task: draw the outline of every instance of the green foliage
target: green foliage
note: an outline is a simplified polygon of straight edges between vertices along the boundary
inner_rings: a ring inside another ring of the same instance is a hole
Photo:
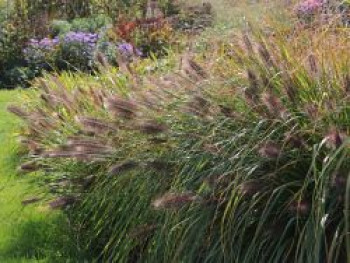
[[[94,16],[87,18],[77,18],[73,20],[72,19],[71,25],[72,23],[71,30],[73,31],[92,32],[90,33],[98,32],[104,27],[105,27],[112,24],[112,19],[107,16],[101,14],[95,17],[92,17]]]
[[[72,31],[72,24],[65,20],[53,20],[51,23],[50,30],[52,35],[55,36],[62,35],[67,33],[71,31]]]

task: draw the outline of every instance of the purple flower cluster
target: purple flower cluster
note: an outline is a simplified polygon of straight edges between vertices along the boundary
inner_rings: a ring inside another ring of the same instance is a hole
[[[58,37],[56,37],[52,39],[50,38],[44,38],[39,40],[37,39],[30,39],[27,45],[27,48],[23,51],[27,52],[29,48],[31,49],[35,48],[36,49],[45,50],[49,51],[54,49],[59,43],[60,41]]]
[[[319,11],[322,8],[323,4],[323,0],[306,0],[296,5],[295,10],[295,12],[299,15],[305,15],[307,16],[312,15]]]
[[[120,54],[127,57],[130,57],[134,55],[138,56],[142,56],[142,52],[138,49],[135,49],[133,45],[129,43],[125,42],[120,44],[117,47]]]
[[[123,44],[119,44],[118,47],[118,51],[122,54],[128,55],[129,54],[133,54],[134,50],[134,47],[129,43],[121,43]]]
[[[40,64],[44,62],[49,59],[56,49],[57,46],[59,45],[60,41],[58,37],[54,38],[32,39],[28,40],[27,46],[23,49],[23,53],[25,58],[28,63],[33,64]]]
[[[85,44],[92,48],[94,48],[99,38],[98,34],[82,32],[68,32],[64,37],[63,41],[65,42],[63,43],[74,43]]]

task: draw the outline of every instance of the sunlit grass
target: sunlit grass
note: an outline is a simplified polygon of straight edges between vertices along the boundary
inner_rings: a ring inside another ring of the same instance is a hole
[[[69,244],[69,240],[65,240],[66,237],[61,229],[64,224],[64,217],[59,213],[54,213],[46,209],[43,204],[23,207],[21,203],[23,199],[38,195],[38,186],[35,182],[35,176],[19,175],[15,172],[19,159],[16,153],[18,148],[15,137],[15,133],[18,127],[18,121],[6,111],[6,107],[10,103],[18,101],[18,96],[25,91],[13,90],[15,91],[0,91],[0,262],[8,263],[13,262],[50,262],[50,259],[60,257],[59,251],[64,243]]]

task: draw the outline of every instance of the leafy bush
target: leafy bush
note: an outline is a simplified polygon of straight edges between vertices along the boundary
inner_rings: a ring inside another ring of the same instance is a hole
[[[53,20],[51,23],[50,29],[51,33],[53,36],[57,36],[65,34],[71,31],[72,31],[72,24],[65,20]]]
[[[96,78],[78,76],[48,77],[37,82],[38,93],[24,108],[10,107],[11,111],[24,119],[28,125],[23,134],[31,163],[22,165],[22,170],[30,171],[42,167],[46,172],[45,178],[60,197],[49,204],[54,208],[63,207],[69,212],[74,227],[84,248],[101,261],[130,262],[255,262],[258,257],[260,262],[346,262],[349,257],[349,192],[349,111],[348,102],[350,79],[347,68],[350,62],[346,33],[323,32],[323,41],[315,34],[305,31],[288,41],[276,31],[272,38],[259,33],[253,37],[246,34],[224,47],[224,53],[211,50],[216,59],[211,65],[211,73],[188,56],[182,57],[182,74],[168,75],[161,79],[151,76],[141,78],[134,69],[126,68],[125,74],[117,74],[112,68]]]
[[[27,47],[23,51],[24,55],[29,67],[36,68],[40,70],[46,69],[47,70],[51,69],[55,62],[55,53],[60,41],[57,37],[52,39],[46,38],[40,40],[32,39],[28,42]]]
[[[25,61],[22,55],[22,48],[26,40],[26,36],[22,34],[21,30],[15,27],[16,25],[6,21],[0,25],[0,88],[5,87],[12,87],[17,84],[20,84],[15,80],[22,80],[22,77],[15,77],[12,73],[16,71],[16,67],[25,67]],[[23,76],[23,74],[20,75]]]
[[[59,55],[59,68],[63,68],[83,70],[87,70],[92,69],[93,65],[95,52],[98,39],[98,35],[93,33],[75,32],[68,32],[63,38],[60,45]]]
[[[72,27],[72,31],[74,31],[78,32],[78,31],[94,33],[99,31],[102,28],[112,24],[112,20],[108,16],[101,14],[95,17],[94,16],[86,18],[78,18],[74,19],[71,23]]]

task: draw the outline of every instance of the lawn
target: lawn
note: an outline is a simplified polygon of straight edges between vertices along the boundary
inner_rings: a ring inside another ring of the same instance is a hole
[[[0,91],[0,208],[0,221],[1,225],[0,230],[0,262],[45,262],[45,258],[57,256],[55,251],[61,240],[61,236],[57,236],[59,233],[57,221],[61,219],[60,215],[46,210],[44,206],[30,206],[23,207],[21,203],[22,200],[36,195],[36,186],[34,186],[34,176],[18,175],[16,169],[19,159],[16,153],[17,149],[15,134],[18,123],[14,117],[9,114],[6,110],[8,104],[16,101],[18,96],[25,91],[12,90],[14,91]]]

